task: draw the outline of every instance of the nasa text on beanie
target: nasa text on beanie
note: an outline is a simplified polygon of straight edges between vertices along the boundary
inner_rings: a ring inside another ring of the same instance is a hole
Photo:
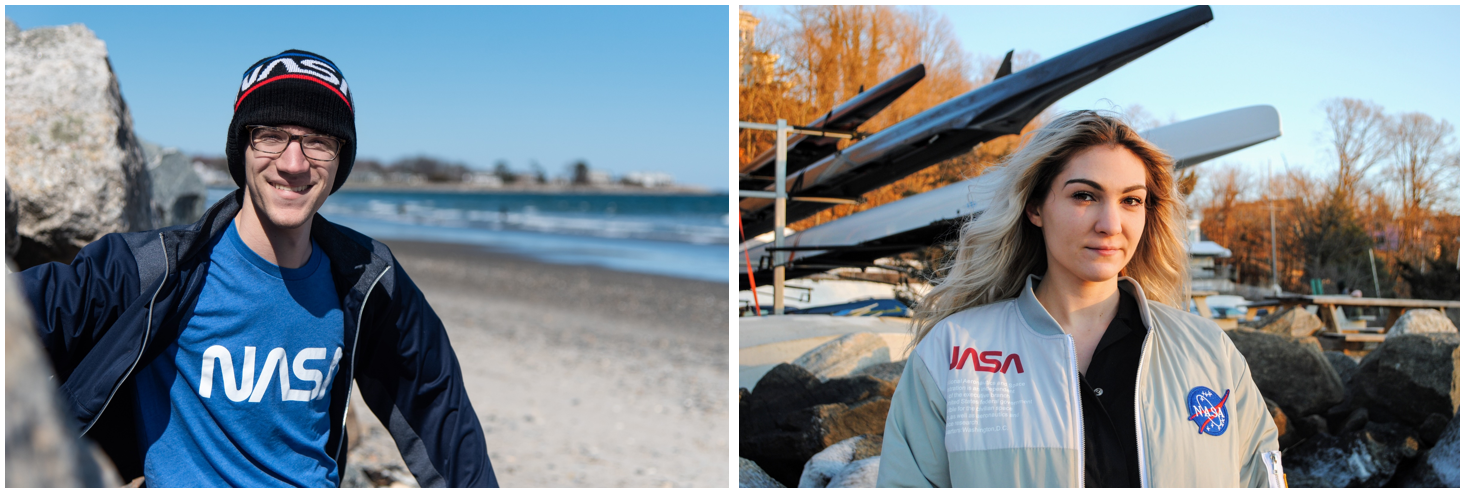
[[[226,155],[231,175],[240,188],[245,184],[244,151],[247,144],[246,125],[298,125],[345,140],[338,157],[339,163],[331,193],[335,192],[344,183],[352,168],[356,147],[353,101],[345,77],[336,65],[325,57],[302,50],[287,50],[277,55],[260,60],[249,67],[245,72],[234,103],[234,111],[226,143]]]

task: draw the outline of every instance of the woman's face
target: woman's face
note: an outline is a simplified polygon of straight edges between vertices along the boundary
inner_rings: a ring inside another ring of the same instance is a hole
[[[1144,229],[1147,197],[1146,170],[1142,161],[1132,152],[1121,146],[1096,146],[1076,154],[1052,183],[1044,200],[1039,207],[1031,207],[1025,212],[1031,222],[1042,229],[1048,257],[1048,271],[1045,275],[1068,275],[1087,282],[1101,282],[1115,279],[1133,256]]]

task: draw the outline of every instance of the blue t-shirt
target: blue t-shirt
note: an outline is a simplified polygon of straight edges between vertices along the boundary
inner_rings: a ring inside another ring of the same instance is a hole
[[[178,340],[137,373],[139,436],[145,454],[144,473],[149,487],[231,486],[236,487],[335,487],[340,482],[332,452],[325,450],[330,428],[330,385],[342,359],[343,314],[330,271],[329,260],[313,241],[310,259],[299,269],[279,268],[245,246],[232,223],[224,235],[212,243],[206,282]]]

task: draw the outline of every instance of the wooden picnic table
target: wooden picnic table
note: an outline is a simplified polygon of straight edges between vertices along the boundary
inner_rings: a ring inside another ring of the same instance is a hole
[[[1198,290],[1191,291],[1191,298],[1196,305],[1198,314],[1217,323],[1220,328],[1225,329],[1237,328],[1237,323],[1236,319],[1228,318],[1215,318],[1206,301],[1207,296],[1214,296],[1220,293],[1216,291]]]
[[[1260,309],[1267,308],[1270,315],[1281,310],[1275,309],[1282,304],[1277,300],[1263,300],[1261,301],[1254,301],[1237,305],[1246,309],[1244,320],[1253,320],[1257,317],[1257,313]]]
[[[1387,309],[1387,316],[1381,333],[1389,331],[1406,309],[1434,308],[1443,312],[1448,308],[1460,308],[1460,300],[1429,300],[1352,297],[1347,295],[1315,295],[1299,297],[1309,304],[1319,305],[1318,315],[1327,330],[1336,333],[1343,333],[1340,320],[1335,317],[1335,308],[1344,306],[1367,307],[1378,307]]]

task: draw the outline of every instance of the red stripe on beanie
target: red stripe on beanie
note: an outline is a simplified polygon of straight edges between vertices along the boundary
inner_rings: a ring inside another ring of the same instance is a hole
[[[336,88],[318,78],[300,74],[285,74],[272,77],[256,84],[242,94],[236,102],[234,109],[236,112],[243,99],[256,89],[271,82],[282,79],[302,79],[316,82],[328,88],[344,101],[350,110],[354,111],[349,100]]]

